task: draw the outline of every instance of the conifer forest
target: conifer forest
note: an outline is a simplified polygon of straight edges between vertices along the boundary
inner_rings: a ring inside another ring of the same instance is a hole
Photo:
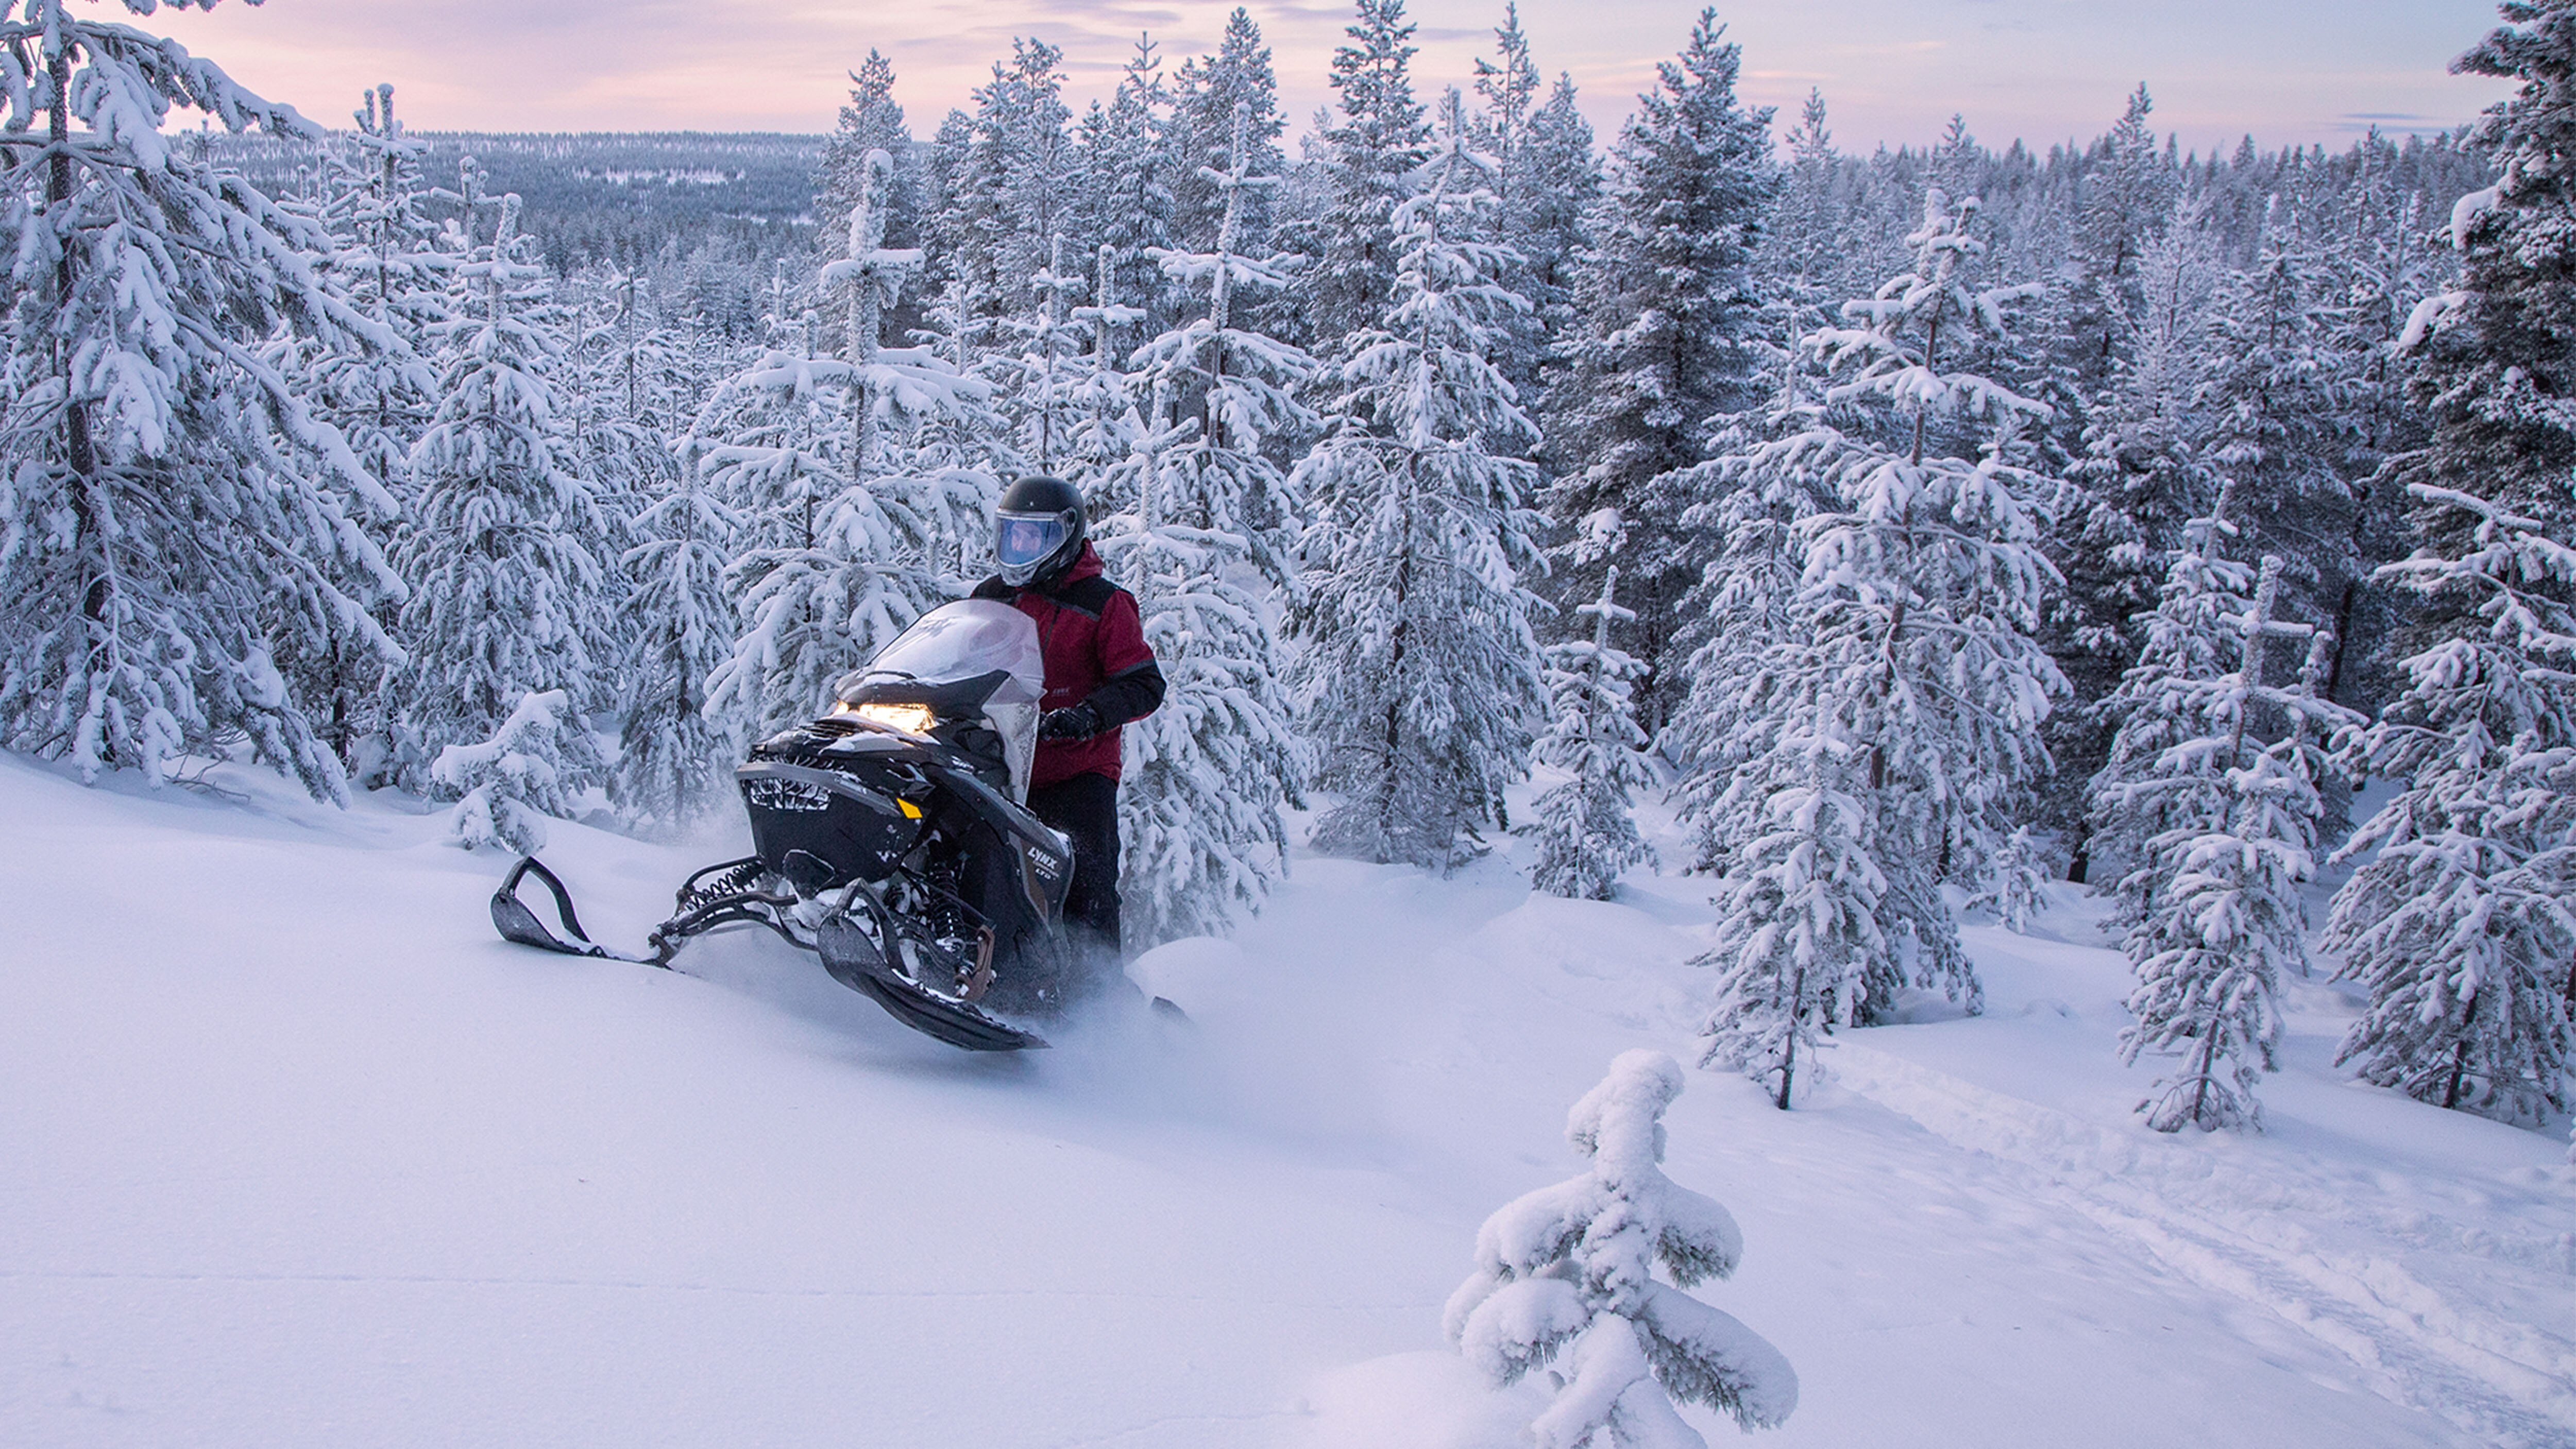
[[[2567,119],[2545,99],[2576,78],[2576,7],[2523,0],[2457,64],[2525,89],[2461,131],[2196,155],[2162,134],[2145,84],[2082,146],[1988,145],[1962,116],[1929,148],[1839,149],[1828,95],[1781,115],[1739,99],[1740,50],[1703,11],[1617,132],[1599,136],[1506,6],[1472,75],[1419,75],[1403,0],[1359,0],[1314,128],[1292,132],[1259,24],[1237,9],[1214,53],[1175,57],[1140,39],[1111,97],[1074,107],[1058,48],[1022,38],[964,107],[925,123],[872,52],[828,136],[461,137],[412,132],[388,84],[322,127],[94,6],[27,0],[7,17],[7,378],[0,442],[0,739],[82,774],[186,780],[209,759],[257,758],[327,802],[387,787],[450,804],[458,841],[533,849],[554,817],[670,835],[726,810],[745,743],[808,715],[839,675],[986,572],[987,515],[1010,479],[1058,474],[1085,493],[1101,555],[1135,594],[1177,703],[1132,731],[1124,813],[1131,950],[1257,913],[1287,862],[1292,808],[1324,851],[1448,872],[1522,833],[1541,890],[1599,899],[1649,859],[1636,802],[1667,800],[1722,913],[1706,956],[1705,1053],[1793,1103],[1803,1052],[1925,990],[1977,1008],[1960,911],[2022,919],[2051,881],[2101,892],[2136,977],[2124,1050],[2170,1066],[2145,1108],[2156,1127],[2257,1126],[2284,976],[2344,972],[2372,1002],[2341,1050],[2352,1072],[2426,1101],[2525,1122],[2567,1111],[2576,985],[2576,432],[2565,419]],[[2306,888],[2330,869],[2344,882],[2317,921]]]

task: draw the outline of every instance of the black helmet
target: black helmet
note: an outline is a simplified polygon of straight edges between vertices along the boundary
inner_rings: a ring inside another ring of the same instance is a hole
[[[1019,478],[1003,492],[995,514],[995,549],[1003,582],[1014,587],[1047,582],[1064,572],[1080,554],[1086,538],[1085,507],[1079,491],[1061,478],[1038,475]]]

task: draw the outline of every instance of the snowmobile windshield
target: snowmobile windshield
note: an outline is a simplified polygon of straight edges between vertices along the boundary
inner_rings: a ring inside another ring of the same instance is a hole
[[[1029,515],[1003,514],[996,519],[996,554],[1005,574],[1033,569],[1055,553],[1064,543],[1068,535],[1067,526],[1061,514]]]
[[[1044,665],[1037,628],[1028,615],[1007,604],[989,600],[968,600],[947,604],[924,615],[879,654],[865,670],[844,679],[836,692],[845,702],[871,686],[900,682],[932,687],[977,680],[998,672],[1010,677],[994,691],[995,703],[1035,703],[1043,694]]]

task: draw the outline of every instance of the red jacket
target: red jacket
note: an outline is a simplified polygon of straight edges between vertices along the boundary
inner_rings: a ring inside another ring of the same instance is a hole
[[[1047,587],[1012,587],[995,576],[977,587],[973,596],[1009,602],[1035,620],[1042,643],[1045,679],[1043,707],[1051,711],[1090,701],[1105,727],[1087,741],[1041,740],[1036,749],[1031,782],[1035,789],[1091,772],[1117,780],[1121,770],[1121,725],[1152,712],[1160,703],[1165,684],[1143,636],[1139,608],[1132,594],[1108,582],[1096,552],[1086,543],[1075,562]]]

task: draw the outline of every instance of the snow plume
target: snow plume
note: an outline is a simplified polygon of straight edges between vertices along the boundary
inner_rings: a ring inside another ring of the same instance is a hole
[[[1489,1217],[1477,1236],[1477,1271],[1451,1296],[1443,1329],[1472,1363],[1501,1385],[1546,1368],[1558,1394],[1529,1430],[1540,1449],[1580,1449],[1606,1441],[1617,1449],[1704,1449],[1705,1440],[1678,1415],[1675,1399],[1729,1412],[1746,1428],[1779,1426],[1797,1406],[1797,1374],[1776,1348],[1732,1317],[1680,1291],[1703,1280],[1731,1276],[1741,1255],[1741,1233],[1723,1205],[1671,1182],[1660,1170],[1667,1138],[1661,1116],[1683,1087],[1681,1068],[1664,1053],[1632,1049],[1613,1060],[1608,1076],[1577,1102],[1568,1119],[1567,1139],[1591,1165],[1584,1175],[1525,1195]],[[1654,1278],[1659,1262],[1670,1282]]]

